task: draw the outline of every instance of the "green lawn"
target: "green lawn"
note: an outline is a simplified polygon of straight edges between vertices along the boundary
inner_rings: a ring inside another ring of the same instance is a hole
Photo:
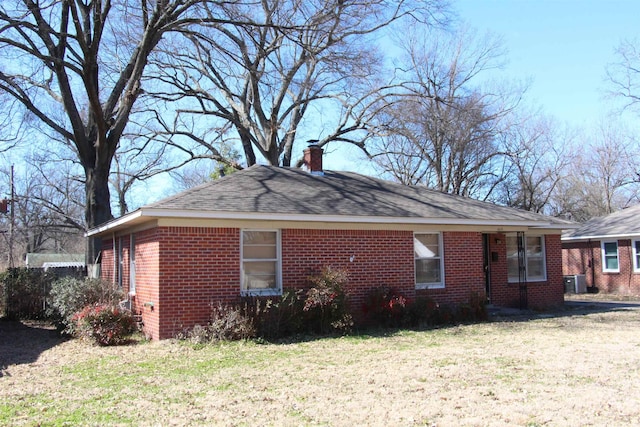
[[[318,339],[286,344],[228,343],[198,347],[173,341],[143,342],[132,346],[103,348],[76,341],[63,342],[43,351],[35,361],[6,366],[0,379],[0,425],[58,426],[71,425],[216,425],[243,426],[266,425],[334,425],[339,426],[372,425],[482,426],[593,425],[640,425],[640,310],[556,316],[552,317],[461,326],[417,332],[402,331],[383,336],[359,336]]]

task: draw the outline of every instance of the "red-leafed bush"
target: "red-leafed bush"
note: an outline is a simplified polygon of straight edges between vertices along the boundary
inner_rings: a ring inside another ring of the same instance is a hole
[[[133,333],[136,329],[136,325],[132,313],[113,305],[103,304],[96,304],[87,306],[73,316],[73,321],[76,326],[76,335],[82,338],[91,340],[97,344],[103,346],[117,345],[126,342],[127,337]]]

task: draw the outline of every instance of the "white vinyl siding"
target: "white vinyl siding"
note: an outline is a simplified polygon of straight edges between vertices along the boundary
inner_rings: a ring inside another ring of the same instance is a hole
[[[281,293],[281,264],[280,233],[276,230],[243,230],[241,234],[241,264],[242,268],[241,275],[241,293],[244,295],[277,295]]]
[[[414,240],[415,285],[417,289],[444,288],[444,274],[443,261],[442,238],[441,233],[414,233]]]

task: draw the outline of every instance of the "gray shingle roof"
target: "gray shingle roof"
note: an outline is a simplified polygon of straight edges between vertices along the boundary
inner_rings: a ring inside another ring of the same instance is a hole
[[[461,220],[478,221],[524,221],[556,226],[572,226],[571,222],[534,213],[438,192],[419,186],[407,186],[354,173],[325,171],[323,176],[312,175],[304,170],[257,165],[215,181],[209,182],[141,208],[145,212],[164,210],[191,212],[216,212],[266,214],[288,214],[318,216],[376,217],[383,218],[430,218],[457,222]]]
[[[640,235],[640,205],[636,205],[611,214],[606,216],[591,219],[579,227],[563,234],[563,240],[574,240],[587,238],[611,236],[627,236]]]

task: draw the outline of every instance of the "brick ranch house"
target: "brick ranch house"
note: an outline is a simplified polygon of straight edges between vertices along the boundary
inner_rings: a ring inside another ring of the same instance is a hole
[[[417,186],[406,186],[353,173],[322,171],[322,148],[311,146],[305,150],[305,162],[309,170],[263,166],[254,166],[146,206],[89,231],[88,236],[102,237],[101,276],[120,284],[129,295],[133,310],[142,315],[145,333],[153,339],[170,338],[183,329],[208,322],[212,302],[236,302],[241,295],[277,296],[286,288],[305,288],[308,276],[326,266],[348,270],[349,276],[349,299],[354,308],[361,307],[370,289],[386,284],[410,299],[424,294],[441,303],[467,303],[472,293],[484,296],[494,305],[542,309],[564,304],[560,232],[573,224],[567,221],[430,190]]]
[[[640,223],[638,219],[640,212],[640,204],[602,217],[591,219],[578,228],[565,232],[562,237],[563,259],[563,271],[566,276],[582,275],[588,287],[594,288],[601,292],[640,295]]]

